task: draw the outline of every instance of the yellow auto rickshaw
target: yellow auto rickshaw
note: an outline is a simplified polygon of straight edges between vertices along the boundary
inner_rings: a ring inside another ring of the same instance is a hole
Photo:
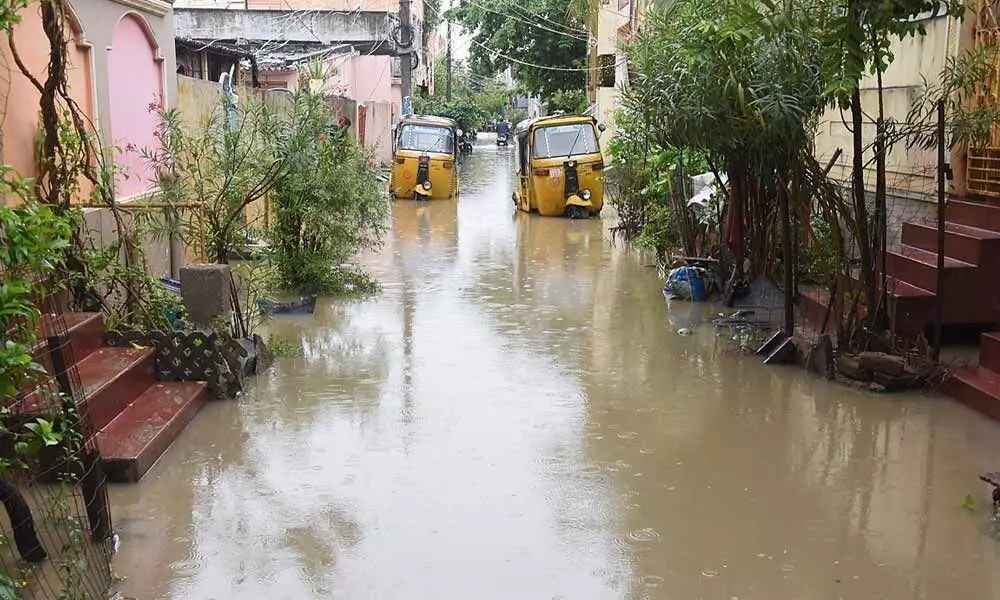
[[[396,199],[416,199],[420,200],[447,199],[458,194],[458,183],[456,165],[456,151],[457,125],[454,120],[440,117],[414,115],[403,119],[397,126],[393,141],[393,161],[390,179],[390,192]]]
[[[593,117],[582,115],[561,115],[524,120],[515,129],[517,172],[517,178],[513,200],[518,209],[528,212],[535,211],[544,216],[566,216],[570,218],[583,218],[599,214],[603,206],[604,187],[603,180],[604,163],[599,144],[599,136],[604,130],[604,124],[598,125]]]

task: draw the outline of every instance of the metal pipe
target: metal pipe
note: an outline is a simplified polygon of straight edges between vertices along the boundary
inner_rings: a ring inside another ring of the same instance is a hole
[[[947,166],[945,162],[945,104],[943,100],[938,102],[937,111],[937,141],[938,145],[937,160],[938,164],[937,209],[937,260],[936,283],[934,311],[934,339],[932,349],[932,360],[939,361],[942,335],[944,283],[945,205],[946,200],[945,191],[945,185]]]

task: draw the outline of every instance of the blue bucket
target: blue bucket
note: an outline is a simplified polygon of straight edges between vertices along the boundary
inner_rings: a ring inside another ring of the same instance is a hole
[[[667,286],[670,287],[670,283],[676,281],[683,281],[687,283],[692,301],[701,302],[707,300],[707,295],[704,281],[698,269],[691,267],[680,267],[670,272],[667,281]]]

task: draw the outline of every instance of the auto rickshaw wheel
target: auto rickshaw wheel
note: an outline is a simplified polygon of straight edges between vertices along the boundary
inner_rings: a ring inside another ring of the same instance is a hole
[[[566,207],[565,214],[567,218],[572,219],[585,219],[589,217],[589,212],[586,207],[575,205],[570,205]]]

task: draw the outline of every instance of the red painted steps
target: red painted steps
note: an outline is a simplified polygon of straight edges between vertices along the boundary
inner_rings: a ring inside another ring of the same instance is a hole
[[[1000,373],[984,367],[972,367],[956,370],[945,384],[944,391],[967,406],[993,419],[1000,420]]]
[[[897,280],[934,293],[937,287],[936,277],[937,273],[937,257],[935,253],[911,246],[903,245],[899,251],[888,251],[886,268],[889,274]],[[946,256],[944,262],[945,275],[944,284],[948,286],[975,280],[975,265]]]
[[[944,323],[948,325],[969,325],[998,324],[1000,317],[1000,205],[951,199],[946,206],[946,219],[944,235],[945,269],[941,293]],[[982,334],[980,338],[980,364],[975,367],[957,369],[945,384],[944,390],[955,399],[992,418],[1000,420],[1000,332]],[[901,252],[887,256],[889,274],[930,291],[928,323],[932,314],[936,293],[938,235],[937,226],[906,222],[903,227]]]
[[[166,450],[207,401],[207,382],[161,382],[151,386],[124,409],[97,435],[97,443],[102,455],[107,476],[113,481],[138,481]]]
[[[109,479],[130,482],[138,481],[164,452],[208,399],[207,384],[199,382],[157,382],[155,375],[155,352],[152,348],[130,347],[103,347],[103,317],[99,314],[69,313],[62,316],[71,350],[69,360],[74,360],[84,395],[84,409],[89,416]],[[29,415],[40,411],[41,395],[32,391],[22,405],[22,410]],[[42,332],[53,331],[57,320],[49,315],[50,323],[42,322]],[[43,342],[37,356],[49,355],[47,345]],[[51,361],[46,358],[42,362],[51,370]]]
[[[968,263],[979,265],[986,263],[994,263],[1000,255],[1000,232],[991,231],[957,223],[945,222],[945,250],[946,256]],[[914,223],[903,223],[901,238],[903,244],[928,251],[935,255],[935,265],[938,242],[938,234],[936,226]]]
[[[47,368],[51,368],[51,360],[44,337],[65,327],[66,333],[61,337],[63,342],[71,341],[72,360],[81,361],[95,350],[103,345],[103,317],[98,313],[66,313],[61,315],[43,314],[39,326],[40,338],[33,349],[36,360],[40,360]]]
[[[970,226],[991,231],[1000,231],[1000,205],[980,202],[950,199],[946,206],[946,222]]]
[[[980,335],[979,366],[962,368],[955,371],[945,385],[945,391],[951,396],[969,407],[995,419],[1000,420],[1000,332],[991,332]]]

